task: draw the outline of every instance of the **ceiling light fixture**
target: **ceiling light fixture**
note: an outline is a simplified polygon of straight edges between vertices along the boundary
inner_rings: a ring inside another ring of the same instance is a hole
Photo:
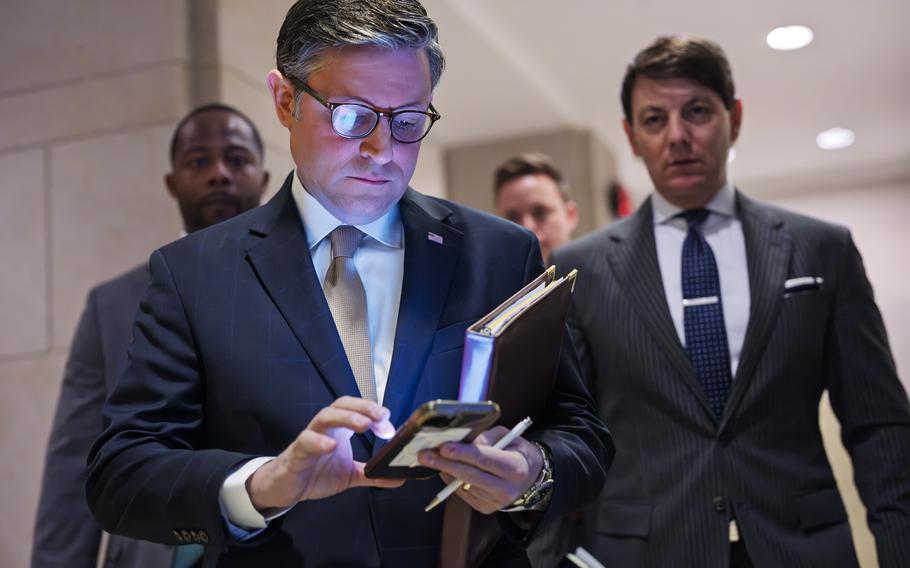
[[[766,38],[766,42],[772,49],[786,51],[800,49],[807,46],[813,41],[814,33],[809,27],[800,25],[790,25],[776,28],[769,33]]]
[[[855,135],[853,131],[848,129],[836,127],[824,131],[818,134],[816,138],[816,143],[818,147],[824,150],[834,150],[846,148],[852,145],[855,140]]]

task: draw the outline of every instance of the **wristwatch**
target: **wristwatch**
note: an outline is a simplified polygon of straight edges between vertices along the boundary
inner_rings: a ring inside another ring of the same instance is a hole
[[[535,482],[522,494],[506,508],[500,509],[501,512],[511,512],[534,511],[544,510],[549,502],[555,482],[553,475],[552,461],[550,455],[550,451],[544,446],[537,442],[531,441],[540,450],[543,460],[543,466],[539,475]]]

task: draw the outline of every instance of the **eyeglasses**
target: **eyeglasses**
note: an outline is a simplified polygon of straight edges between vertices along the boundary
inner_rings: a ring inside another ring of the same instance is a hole
[[[305,83],[293,80],[295,85],[332,112],[332,128],[339,136],[351,139],[365,138],[371,134],[378,124],[380,117],[386,116],[389,120],[392,139],[400,143],[409,144],[418,142],[426,136],[435,122],[441,118],[431,103],[428,111],[402,110],[387,112],[359,103],[329,103]]]

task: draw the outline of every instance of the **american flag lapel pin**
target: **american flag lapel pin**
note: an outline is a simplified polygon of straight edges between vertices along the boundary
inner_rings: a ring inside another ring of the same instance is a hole
[[[444,244],[443,243],[443,237],[432,232],[428,232],[428,240],[436,243],[440,245]]]

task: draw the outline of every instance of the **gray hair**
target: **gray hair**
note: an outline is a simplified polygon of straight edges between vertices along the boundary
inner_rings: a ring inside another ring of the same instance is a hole
[[[278,36],[276,57],[278,70],[292,82],[306,82],[308,77],[320,68],[324,51],[348,46],[375,46],[393,49],[424,49],[428,59],[431,78],[431,88],[435,89],[445,68],[444,56],[438,42],[437,27],[418,0],[298,0],[288,11]],[[303,91],[297,91],[297,103]]]

